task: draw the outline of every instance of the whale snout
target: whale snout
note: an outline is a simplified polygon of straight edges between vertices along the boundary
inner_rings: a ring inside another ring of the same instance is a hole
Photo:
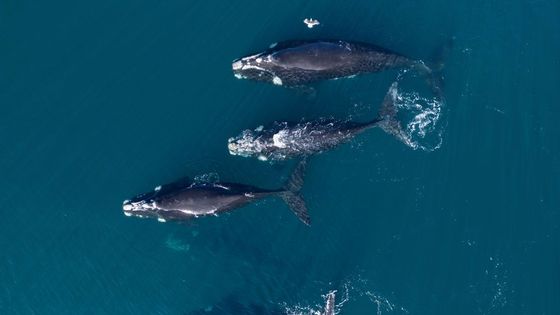
[[[237,70],[241,70],[243,66],[243,62],[239,59],[237,59],[232,62],[232,70],[237,71]]]
[[[134,203],[129,200],[125,200],[122,206],[124,215],[127,216],[131,216],[136,215],[135,211],[139,211],[141,210],[140,208],[142,207],[138,207],[138,205]]]
[[[125,216],[132,216],[144,218],[146,217],[150,217],[154,215],[157,209],[156,203],[152,200],[148,198],[141,198],[147,196],[151,196],[152,193],[148,194],[142,194],[136,197],[131,200],[125,200],[122,205],[123,212]]]

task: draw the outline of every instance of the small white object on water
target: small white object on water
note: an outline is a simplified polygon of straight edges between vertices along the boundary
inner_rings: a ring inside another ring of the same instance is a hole
[[[312,18],[307,18],[303,21],[307,26],[309,28],[313,28],[315,26],[320,24],[321,23],[317,20]]]

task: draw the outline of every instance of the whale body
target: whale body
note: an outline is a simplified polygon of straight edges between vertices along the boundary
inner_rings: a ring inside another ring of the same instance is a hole
[[[221,182],[211,183],[175,183],[157,187],[151,192],[140,194],[123,202],[123,211],[126,216],[133,216],[145,218],[157,218],[159,222],[186,220],[203,216],[216,215],[240,207],[257,200],[271,196],[277,196],[283,199],[300,220],[306,224],[310,225],[310,220],[305,203],[299,192],[303,184],[304,160],[298,164],[287,185],[281,189],[270,190],[242,184]]]
[[[392,92],[394,88],[394,84],[387,94],[375,119],[363,123],[346,120],[326,119],[321,119],[310,121],[294,122],[274,122],[267,127],[261,126],[253,130],[248,129],[243,131],[237,136],[228,139],[228,149],[230,154],[245,157],[255,157],[262,161],[278,161],[298,157],[304,157],[329,150],[349,141],[357,135],[371,128],[378,127],[406,143],[407,136],[396,118],[397,110],[394,105]]]
[[[338,40],[293,40],[273,44],[265,51],[240,58],[233,61],[232,66],[233,73],[237,78],[254,80],[286,86],[296,86],[305,85],[317,81],[356,76],[361,74],[377,72],[389,69],[418,66],[426,71],[430,70],[420,61],[410,59],[400,54],[378,46],[361,42]]]

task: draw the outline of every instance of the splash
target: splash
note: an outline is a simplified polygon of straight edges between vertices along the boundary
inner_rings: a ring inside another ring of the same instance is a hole
[[[376,314],[381,315],[385,313],[394,313],[392,314],[399,313],[408,314],[408,311],[404,308],[396,305],[385,297],[375,292],[368,291],[364,293],[376,306]]]
[[[212,172],[210,173],[209,173],[198,175],[194,178],[193,183],[196,184],[213,184],[219,182],[219,177],[218,173]]]
[[[398,84],[406,77],[400,75],[397,80],[391,86],[388,93],[398,111],[399,119],[404,131],[399,135],[399,139],[408,146],[415,150],[419,149],[430,152],[439,149],[443,142],[443,134],[445,125],[442,119],[442,113],[445,105],[445,101],[437,97],[427,97],[423,96],[417,91],[408,91]]]
[[[372,303],[371,314],[375,311],[377,315],[390,314],[409,314],[408,310],[392,301],[386,297],[372,289],[368,282],[359,275],[351,278],[343,283],[341,290],[331,290],[322,296],[322,302],[314,305],[303,305],[299,304],[294,306],[289,306],[285,303],[282,303],[285,313],[291,315],[324,315],[325,307],[327,303],[328,297],[332,292],[336,292],[336,304],[334,310],[334,314],[341,314],[343,306],[354,301],[366,299]]]
[[[284,308],[286,314],[291,315],[324,315],[326,306],[328,302],[329,295],[336,294],[334,309],[334,314],[339,314],[343,306],[350,300],[349,295],[349,288],[347,284],[345,284],[342,294],[339,294],[337,290],[332,290],[322,295],[323,303],[312,306],[294,305],[296,306],[288,306],[285,304],[282,305]]]

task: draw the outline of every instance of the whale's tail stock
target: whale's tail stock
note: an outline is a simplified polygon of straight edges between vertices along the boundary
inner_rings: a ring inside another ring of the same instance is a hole
[[[280,193],[280,196],[289,207],[300,220],[306,225],[310,225],[311,221],[308,213],[306,204],[303,198],[300,193],[303,185],[304,179],[303,181],[306,164],[306,159],[302,159],[298,164],[294,170],[289,180],[285,186],[284,191]]]
[[[331,290],[326,296],[326,303],[324,311],[321,315],[335,315],[335,309],[336,305],[335,304],[335,296],[337,291],[335,290]]]
[[[399,140],[408,145],[410,139],[397,118],[398,109],[395,105],[396,98],[398,97],[398,83],[394,82],[390,87],[379,109],[377,118],[374,120],[375,126],[380,128],[385,131],[385,132],[394,136]]]

